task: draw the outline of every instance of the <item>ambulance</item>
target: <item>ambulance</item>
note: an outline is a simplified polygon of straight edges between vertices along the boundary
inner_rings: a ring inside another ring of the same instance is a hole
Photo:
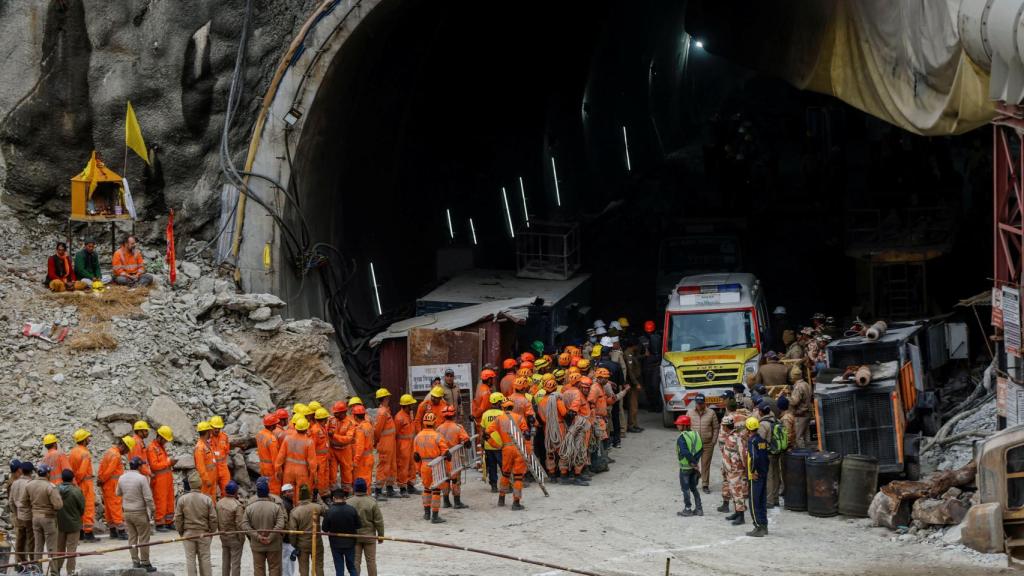
[[[661,390],[664,398],[663,424],[671,426],[678,414],[688,409],[698,393],[704,394],[707,406],[724,410],[725,393],[757,370],[762,349],[768,334],[768,309],[763,290],[757,278],[750,273],[714,273],[683,277],[671,291],[665,314],[663,342]]]

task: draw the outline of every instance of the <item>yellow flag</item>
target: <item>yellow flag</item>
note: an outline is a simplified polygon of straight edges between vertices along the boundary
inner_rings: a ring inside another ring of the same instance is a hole
[[[97,159],[95,150],[94,150],[86,167],[78,177],[89,182],[88,195],[86,196],[90,199],[98,184],[97,180],[99,171],[96,165]]]
[[[126,146],[131,149],[138,155],[149,165],[147,149],[136,117],[129,100],[127,107],[127,111],[125,125],[125,130]]]

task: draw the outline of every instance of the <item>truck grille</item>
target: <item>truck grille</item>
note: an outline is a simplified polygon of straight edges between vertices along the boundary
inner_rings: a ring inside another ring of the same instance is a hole
[[[902,468],[898,457],[892,403],[888,391],[873,391],[869,389],[818,397],[823,436],[822,445],[825,450],[837,452],[842,455],[855,454],[873,455],[878,458],[881,471],[898,471]]]
[[[679,368],[680,382],[686,387],[714,385],[725,385],[739,383],[742,371],[741,365],[730,365],[728,366],[690,366]]]

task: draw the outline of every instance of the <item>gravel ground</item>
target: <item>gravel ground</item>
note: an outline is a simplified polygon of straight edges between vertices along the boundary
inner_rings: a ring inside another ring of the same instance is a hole
[[[544,498],[536,487],[526,488],[523,513],[497,508],[488,487],[473,474],[463,493],[470,510],[442,512],[449,522],[438,527],[422,521],[419,499],[390,501],[381,504],[389,536],[419,538],[497,551],[609,575],[643,575],[664,574],[666,559],[671,559],[671,573],[734,576],[770,574],[781,576],[844,575],[943,576],[1009,574],[1004,555],[981,555],[957,545],[903,539],[884,529],[868,527],[868,521],[841,517],[821,519],[779,509],[770,512],[770,536],[756,540],[743,535],[751,526],[732,527],[714,510],[719,503],[717,493],[705,497],[706,517],[682,519],[673,513],[681,506],[673,444],[676,433],[659,427],[656,416],[644,414],[645,433],[629,435],[613,456],[617,461],[609,472],[597,476],[590,487],[550,486],[551,498]],[[382,574],[423,575],[554,575],[560,572],[487,556],[418,545],[386,542],[378,547],[379,567]],[[156,548],[152,562],[162,570],[185,574],[181,546],[173,544]],[[82,560],[83,567],[99,568],[131,565],[125,552]],[[251,574],[251,554],[245,549],[242,573]],[[219,572],[220,547],[215,542],[213,553],[215,571]],[[718,488],[718,472],[712,472],[714,490]],[[85,551],[106,545],[84,546]]]

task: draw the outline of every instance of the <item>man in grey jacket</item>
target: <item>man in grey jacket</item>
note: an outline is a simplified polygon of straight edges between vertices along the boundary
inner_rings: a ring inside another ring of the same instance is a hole
[[[57,487],[64,506],[57,512],[57,525],[58,529],[57,552],[71,555],[66,561],[68,574],[75,574],[76,562],[75,554],[77,553],[80,532],[82,528],[82,517],[85,510],[85,498],[81,489],[74,484],[74,473],[69,469],[63,469],[62,474],[62,483]],[[53,562],[56,566],[58,575],[65,560],[59,559]]]
[[[156,568],[150,564],[150,555],[149,546],[137,546],[149,543],[152,531],[151,521],[155,516],[155,506],[150,486],[148,479],[139,472],[139,468],[143,466],[143,460],[137,456],[132,458],[129,463],[129,470],[119,478],[116,490],[116,495],[122,498],[122,504],[125,522],[131,547],[130,554],[135,568],[143,568],[148,572],[155,572]]]

